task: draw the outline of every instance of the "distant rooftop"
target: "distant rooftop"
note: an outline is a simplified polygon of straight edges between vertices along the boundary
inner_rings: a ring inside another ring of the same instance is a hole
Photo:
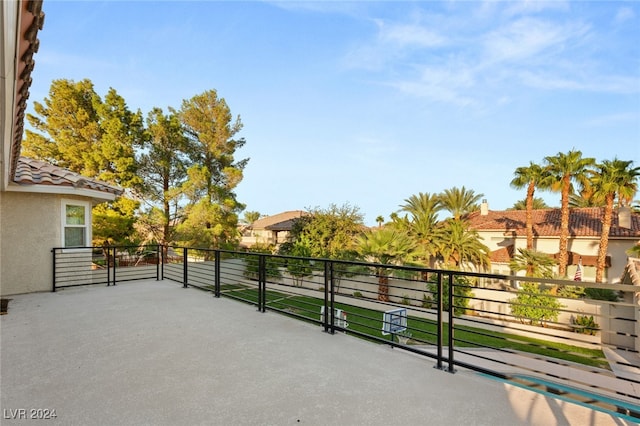
[[[482,215],[480,211],[473,212],[466,217],[471,227],[480,231],[496,231],[513,232],[518,236],[526,236],[526,210],[493,211],[489,210],[486,215]],[[569,235],[580,237],[599,237],[602,231],[602,225],[601,221],[604,213],[604,208],[596,207],[588,208],[571,208],[569,222]],[[561,227],[561,209],[535,209],[533,213],[533,232],[535,236],[559,236]],[[627,237],[636,238],[640,237],[640,214],[631,212],[631,228],[620,227],[618,214],[614,211],[610,233],[610,237]]]

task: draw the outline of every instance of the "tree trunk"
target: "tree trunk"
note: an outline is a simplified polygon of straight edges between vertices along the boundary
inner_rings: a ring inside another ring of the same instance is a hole
[[[532,219],[533,201],[535,190],[535,182],[532,180],[529,184],[527,191],[526,208],[526,236],[527,240],[526,244],[527,250],[533,250],[533,226]]]
[[[566,277],[566,273],[568,260],[568,246],[569,224],[569,199],[570,179],[570,175],[566,175],[563,179],[561,202],[562,202],[561,209],[561,224],[559,250],[559,277]]]
[[[611,225],[614,199],[614,194],[608,194],[606,197],[606,201],[603,219],[602,220],[602,229],[598,251],[596,270],[596,282],[599,283],[603,282],[603,278],[608,247],[608,239]]]
[[[389,300],[389,278],[383,273],[385,272],[379,272],[379,279],[378,296],[378,300],[381,301],[388,302]]]

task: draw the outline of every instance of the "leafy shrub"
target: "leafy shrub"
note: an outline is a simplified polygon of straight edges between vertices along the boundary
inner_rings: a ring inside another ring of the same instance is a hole
[[[431,308],[433,304],[433,300],[432,297],[428,296],[425,294],[423,294],[423,298],[421,307],[424,308]]]
[[[244,273],[244,276],[252,280],[259,280],[259,261],[260,257],[259,254],[271,254],[271,250],[267,247],[254,246],[249,252],[257,254],[246,256],[246,265]],[[266,279],[280,279],[282,275],[279,268],[282,263],[278,258],[274,258],[268,255],[265,262],[266,274]]]
[[[462,315],[466,313],[469,304],[469,300],[473,295],[472,288],[467,277],[461,276],[454,276],[453,296],[454,312],[455,315]],[[447,279],[443,279],[443,295],[446,295],[443,299],[443,311],[449,311],[449,284]],[[437,282],[431,282],[427,284],[428,289],[433,295],[433,305],[437,307],[439,298]],[[423,299],[423,304],[426,299],[426,295]]]
[[[401,304],[406,305],[410,305],[410,299],[409,295],[406,295],[406,294],[402,296]]]
[[[577,299],[582,297],[585,293],[584,287],[578,286],[559,286],[557,292],[558,296],[565,298],[573,299]]]
[[[592,335],[596,335],[599,329],[599,325],[594,319],[593,315],[588,316],[586,315],[579,315],[572,319],[572,323],[577,327],[573,327],[573,329],[576,333]]]
[[[359,298],[363,298],[363,294],[361,292],[357,291],[356,290],[353,294],[353,297]]]
[[[619,297],[618,296],[618,292],[612,290],[599,288],[586,288],[584,293],[586,298],[614,302],[618,301]]]
[[[512,314],[523,323],[527,323],[531,325],[539,325],[544,327],[548,321],[556,321],[559,315],[559,311],[563,306],[556,298],[552,296],[550,291],[541,289],[539,284],[533,283],[524,283],[522,289],[518,293],[517,297],[509,300]]]

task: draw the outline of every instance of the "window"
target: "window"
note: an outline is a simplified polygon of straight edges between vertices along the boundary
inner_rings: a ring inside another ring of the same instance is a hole
[[[62,205],[62,241],[63,247],[82,247],[90,245],[90,203],[73,200],[63,200]]]

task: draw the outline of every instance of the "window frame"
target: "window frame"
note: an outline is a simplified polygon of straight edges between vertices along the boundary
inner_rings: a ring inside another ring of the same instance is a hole
[[[86,247],[90,247],[92,238],[91,231],[91,209],[92,207],[90,202],[86,201],[71,199],[62,199],[61,204],[61,247],[67,250],[80,249]],[[84,235],[84,240],[81,246],[66,246],[65,230],[70,227],[77,228],[82,228],[85,230]],[[67,224],[67,206],[80,206],[84,208],[84,225],[71,225]]]

